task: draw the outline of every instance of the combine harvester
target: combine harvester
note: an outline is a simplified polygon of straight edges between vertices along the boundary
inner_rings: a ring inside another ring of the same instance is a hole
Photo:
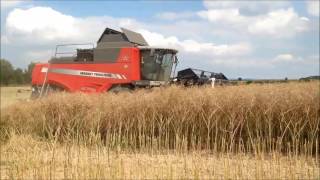
[[[96,48],[93,44],[69,44],[57,45],[54,57],[47,63],[39,63],[35,65],[32,74],[32,98],[40,97],[54,91],[83,92],[107,92],[105,91],[117,92],[130,90],[138,88],[155,87],[174,83],[178,83],[186,85],[200,85],[212,82],[213,79],[217,79],[228,80],[224,75],[202,71],[200,74],[195,73],[195,69],[186,69],[178,72],[178,76],[173,79],[178,61],[177,54],[177,50],[169,48],[157,48],[149,46],[141,34],[122,28],[122,32],[117,31],[109,28],[106,28],[98,40]],[[76,47],[76,52],[61,52],[60,48],[72,47]],[[78,48],[89,45],[91,48]]]

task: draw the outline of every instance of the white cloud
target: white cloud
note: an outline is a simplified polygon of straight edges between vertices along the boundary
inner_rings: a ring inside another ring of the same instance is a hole
[[[11,12],[9,14],[7,18],[7,28],[14,31],[24,34],[30,34],[35,33],[33,34],[41,33],[42,38],[49,39],[61,38],[65,38],[71,36],[73,36],[78,33],[76,28],[74,27],[76,19],[71,16],[65,15],[50,8],[46,7],[35,7],[25,10],[19,9],[15,9]]]
[[[183,19],[190,18],[196,15],[195,14],[194,12],[178,12],[180,13],[174,12],[162,12],[164,13],[160,13],[156,15],[157,18],[167,20],[174,20]]]
[[[319,55],[304,56],[300,56],[289,53],[282,53],[284,54],[279,54],[275,56],[275,57],[271,59],[258,57],[252,58],[253,57],[246,58],[248,57],[233,57],[226,59],[222,59],[218,58],[211,62],[211,64],[216,65],[225,65],[229,67],[236,68],[246,67],[247,69],[248,67],[255,68],[283,68],[282,71],[285,72],[287,71],[287,68],[299,68],[299,66],[302,66],[311,65],[311,67],[315,68],[319,67]]]
[[[252,48],[250,44],[245,42],[240,42],[225,44],[217,44],[210,42],[200,42],[190,38],[186,39],[180,39],[176,36],[165,36],[158,32],[151,31],[147,28],[150,26],[129,18],[115,18],[107,16],[80,18],[64,14],[48,7],[34,7],[27,9],[15,9],[10,12],[6,20],[6,35],[7,43],[35,46],[35,48],[26,54],[26,58],[45,59],[44,57],[50,58],[48,49],[53,48],[55,44],[62,43],[89,42],[96,41],[104,29],[108,25],[112,25],[111,28],[119,29],[119,27],[125,27],[142,33],[151,46],[169,47],[174,48],[179,50],[179,54],[186,55],[188,54],[201,56],[207,61],[211,61],[216,58],[224,59],[239,56],[246,56],[252,52]],[[48,48],[41,48],[38,53],[37,51],[38,46],[44,46]]]
[[[288,54],[280,54],[276,56],[273,60],[273,62],[291,62],[295,60],[295,58],[292,54],[286,53]]]
[[[215,59],[211,62],[209,63],[212,64],[214,66],[220,65],[221,66],[225,66],[229,68],[235,69],[244,68],[268,68],[272,67],[272,63],[271,65],[268,61],[259,59],[251,58],[246,58],[232,57],[234,58],[222,59]]]
[[[297,33],[305,31],[309,28],[309,19],[305,17],[300,17],[296,14],[292,8],[290,8],[286,10],[282,9],[275,11],[273,11],[264,16],[257,18],[256,21],[248,25],[248,31],[253,34],[272,35],[278,37],[285,37],[294,35]]]
[[[266,8],[268,9],[272,8],[272,9],[276,8],[285,7],[289,5],[289,2],[285,1],[277,1],[270,3],[271,2],[260,1],[256,1],[246,0],[242,1],[232,0],[228,1],[214,0],[205,0],[204,2],[204,6],[209,9],[220,8],[235,8],[235,7],[239,8],[258,9],[260,9],[259,10],[263,8],[266,9]]]
[[[208,43],[198,42],[194,40],[190,39],[184,40],[179,40],[177,37],[173,36],[166,37],[158,33],[147,31],[149,30],[140,30],[139,32],[146,38],[150,45],[154,46],[175,48],[179,50],[183,53],[191,53],[205,55],[209,57],[223,57],[242,56],[247,55],[251,53],[252,49],[251,45],[248,43],[223,44],[217,45],[212,43]]]
[[[319,0],[308,0],[310,1],[306,1],[307,11],[310,15],[317,16],[319,17],[319,9],[320,3],[319,5]]]
[[[142,34],[149,44],[149,45],[153,46],[166,47],[176,48],[175,47],[179,42],[178,38],[174,36],[165,37],[165,36],[159,33],[151,32],[147,30],[143,29],[141,29],[137,31]]]
[[[50,42],[54,43],[63,42],[92,42],[93,39],[97,39],[104,29],[106,25],[111,25],[111,28],[118,27],[139,27],[139,23],[132,19],[126,18],[122,18],[116,19],[108,16],[98,17],[79,18],[64,14],[49,7],[34,7],[27,9],[21,9],[17,8],[10,12],[6,20],[6,36],[9,41],[14,39],[28,43],[46,43]]]
[[[231,9],[215,9],[206,11],[202,11],[198,12],[198,15],[203,18],[207,19],[212,22],[217,22],[233,24],[234,23],[246,23],[247,19],[239,13],[239,9],[233,8],[229,8]]]
[[[256,35],[273,35],[270,37],[291,37],[298,33],[303,32],[308,30],[310,25],[309,19],[305,17],[301,17],[295,12],[293,8],[275,10],[265,14],[254,16],[245,16],[240,13],[239,9],[235,8],[226,8],[224,9],[210,9],[206,11],[202,11],[198,12],[198,15],[203,18],[218,25],[219,24],[228,24],[230,29],[234,27],[240,31],[247,30],[248,33]],[[227,4],[230,2],[226,2]]]
[[[242,14],[253,15],[263,14],[272,10],[280,8],[286,8],[290,5],[288,1],[275,1],[271,2],[265,1],[254,1],[250,0],[238,1],[234,1],[230,0],[226,1],[218,0],[207,0],[209,1],[204,1],[204,6],[208,9],[235,9],[235,8],[240,10]]]
[[[302,65],[310,64],[313,65],[319,65],[319,55],[304,56],[300,56],[294,55],[290,53],[283,53],[285,54],[280,54],[278,55],[269,62],[272,64],[277,65],[284,64],[289,65],[287,64],[299,65],[297,64]]]

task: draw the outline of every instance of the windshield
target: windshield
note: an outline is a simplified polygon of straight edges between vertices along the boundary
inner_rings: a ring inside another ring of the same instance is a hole
[[[155,50],[155,51],[152,56],[149,50],[143,50],[141,53],[141,70],[142,80],[163,81],[167,81],[170,79],[175,53],[165,50]]]

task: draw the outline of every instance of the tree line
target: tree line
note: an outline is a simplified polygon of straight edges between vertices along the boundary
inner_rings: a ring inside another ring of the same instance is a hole
[[[10,62],[8,60],[4,59],[0,59],[0,70],[1,70],[0,74],[1,86],[16,85],[24,84],[28,84],[32,82],[31,81],[32,70],[35,65],[35,63],[31,62],[26,69],[16,68],[14,68]]]

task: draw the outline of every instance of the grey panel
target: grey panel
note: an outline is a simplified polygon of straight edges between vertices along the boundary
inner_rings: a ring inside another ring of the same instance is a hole
[[[49,63],[56,64],[65,64],[74,63],[76,59],[76,57],[61,57],[57,58],[53,57],[49,62]]]
[[[116,42],[127,41],[125,36],[122,34],[104,34],[101,39],[99,43],[106,42]]]
[[[76,60],[76,57],[71,56],[69,57],[54,57],[50,60],[53,61],[72,61]]]
[[[120,48],[110,48],[106,49],[94,49],[94,62],[107,63],[112,63],[116,62],[116,61],[118,57],[120,52]]]
[[[121,32],[108,28],[107,27],[101,35],[98,41],[98,43],[102,40],[103,36],[107,34],[107,35],[110,34],[123,34]]]
[[[141,34],[128,30],[124,28],[121,28],[121,29],[130,42],[135,43],[139,45],[146,46],[148,46],[148,44]]]
[[[56,58],[52,58],[49,62],[53,64],[86,64],[105,63],[115,63],[118,57],[120,52],[120,48],[109,48],[105,49],[93,49],[93,61],[77,61],[76,57],[68,57]]]
[[[96,62],[92,61],[76,61],[75,59],[73,60],[69,59],[71,60],[61,59],[53,59],[49,61],[49,63],[54,64],[93,64]]]
[[[134,47],[134,45],[132,43],[128,42],[100,42],[102,43],[98,43],[96,48],[98,49],[109,48],[113,48],[128,47]]]

